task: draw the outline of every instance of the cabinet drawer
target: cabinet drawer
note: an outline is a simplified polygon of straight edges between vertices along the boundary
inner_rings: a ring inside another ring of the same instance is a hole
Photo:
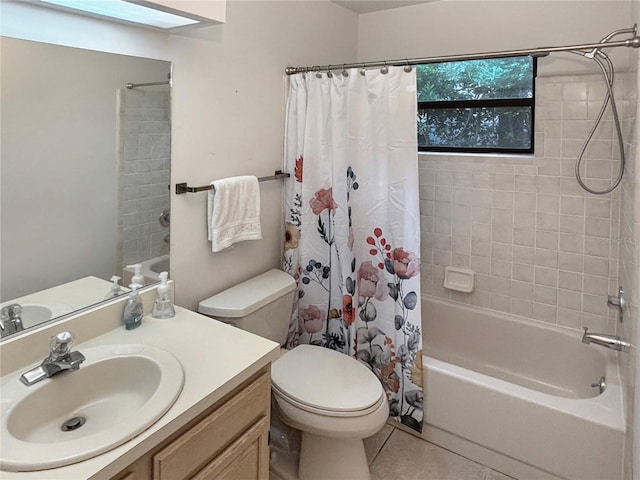
[[[168,479],[187,479],[200,470],[225,448],[262,417],[266,417],[268,422],[270,403],[270,378],[268,373],[264,373],[254,381],[225,403],[187,431],[183,435],[153,456],[153,480]]]

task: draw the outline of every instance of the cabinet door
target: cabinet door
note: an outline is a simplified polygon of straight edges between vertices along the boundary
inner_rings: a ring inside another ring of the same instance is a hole
[[[269,456],[267,443],[269,427],[269,417],[264,417],[253,426],[196,475],[191,480],[267,480],[269,476]]]
[[[189,478],[211,462],[213,458],[225,451],[225,447],[231,445],[240,437],[250,430],[262,419],[266,419],[268,428],[270,401],[270,379],[269,374],[265,373],[174,441],[153,456],[153,480],[176,480]]]
[[[137,480],[137,478],[134,472],[128,472],[124,474],[120,477],[117,477],[117,480]]]

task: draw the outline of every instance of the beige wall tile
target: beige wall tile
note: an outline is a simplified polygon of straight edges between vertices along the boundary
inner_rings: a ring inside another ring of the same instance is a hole
[[[580,328],[586,319],[594,324],[607,325],[609,313],[601,304],[608,291],[617,289],[618,265],[616,260],[620,243],[622,254],[635,259],[635,269],[640,261],[640,227],[640,208],[628,209],[619,227],[619,209],[634,203],[628,199],[621,201],[620,193],[597,197],[584,193],[574,178],[575,159],[582,145],[585,132],[590,128],[594,104],[589,92],[595,97],[603,95],[600,77],[587,75],[537,79],[536,158],[480,156],[431,156],[420,164],[421,199],[423,247],[427,253],[426,262],[441,270],[431,271],[429,288],[438,296],[574,328]],[[615,173],[613,123],[610,118],[597,131],[585,157],[583,168],[586,183],[594,188],[607,187]],[[477,273],[476,291],[470,295],[452,295],[441,288],[441,274],[447,262],[455,266],[467,266]],[[622,99],[619,108],[633,119],[636,112]],[[636,288],[640,288],[640,280],[621,271]],[[618,227],[629,240],[620,242],[616,241]],[[628,189],[636,185],[635,181],[627,181]],[[633,162],[628,162],[628,168],[634,168]]]

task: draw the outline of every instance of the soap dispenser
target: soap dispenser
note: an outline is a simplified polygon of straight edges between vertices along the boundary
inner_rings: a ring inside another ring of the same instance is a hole
[[[145,279],[141,272],[142,265],[139,263],[131,265],[127,265],[127,268],[133,268],[134,270],[134,274],[131,280],[131,283],[136,284],[137,284],[139,288],[145,285]]]
[[[143,304],[137,291],[140,285],[133,283],[129,285],[131,291],[129,297],[125,305],[122,319],[126,330],[131,330],[140,326],[144,312],[143,311]]]
[[[157,297],[154,303],[152,314],[153,318],[165,319],[174,317],[176,313],[175,308],[169,294],[169,286],[167,282],[168,278],[168,272],[161,272],[159,276],[161,284],[157,288]]]
[[[112,283],[111,288],[109,292],[105,297],[104,299],[107,300],[118,296],[124,292],[119,284],[119,280],[122,278],[118,276],[113,275],[110,279]]]

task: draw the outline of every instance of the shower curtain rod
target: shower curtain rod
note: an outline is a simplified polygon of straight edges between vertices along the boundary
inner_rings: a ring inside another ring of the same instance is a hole
[[[132,83],[128,83],[125,85],[127,89],[131,89],[139,87],[155,86],[160,85],[169,85],[170,81],[168,80],[166,81],[156,82],[146,83],[142,83],[136,84]]]
[[[613,32],[597,43],[566,46],[532,48],[534,49],[511,50],[483,53],[450,55],[433,57],[402,59],[330,65],[306,67],[287,67],[284,72],[289,76],[297,73],[329,71],[335,69],[398,66],[406,66],[431,63],[485,59],[531,55],[532,56],[545,56],[551,53],[569,51],[575,51],[594,50],[589,55],[595,54],[595,50],[622,46],[640,48],[640,38],[637,34],[636,24],[631,28],[618,30]],[[634,34],[630,39],[617,41],[607,41],[614,36],[625,33]]]

